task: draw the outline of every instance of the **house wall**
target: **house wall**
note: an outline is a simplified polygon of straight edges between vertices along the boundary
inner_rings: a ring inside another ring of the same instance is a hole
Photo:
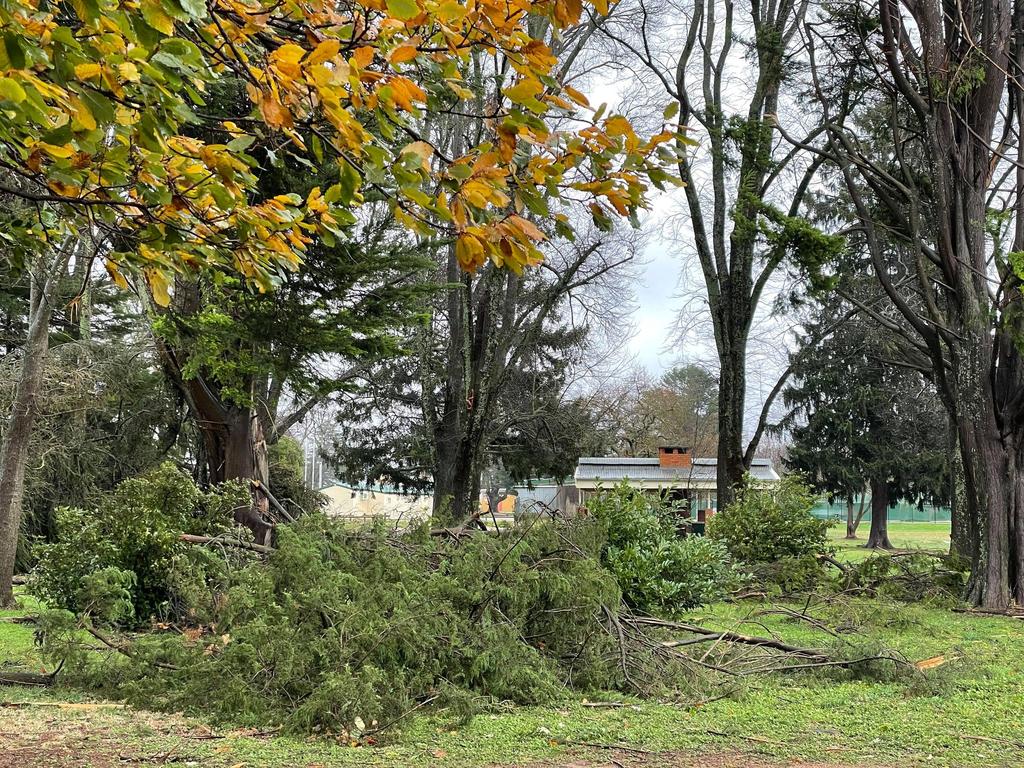
[[[432,508],[432,498],[428,495],[400,494],[348,488],[337,484],[320,491],[329,499],[325,511],[329,517],[358,518],[366,518],[381,517],[394,520],[401,519],[405,520],[430,518]]]

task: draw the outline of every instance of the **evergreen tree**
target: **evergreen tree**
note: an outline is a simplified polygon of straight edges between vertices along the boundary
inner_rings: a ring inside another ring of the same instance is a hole
[[[867,544],[871,548],[891,548],[887,533],[888,508],[901,498],[916,502],[947,503],[949,491],[949,461],[946,449],[946,421],[934,387],[919,372],[892,365],[893,341],[890,334],[867,318],[857,316],[847,320],[822,341],[794,354],[794,382],[784,390],[783,398],[791,410],[784,424],[790,428],[792,440],[785,463],[791,470],[805,474],[818,491],[849,500],[871,488],[871,528]],[[818,323],[808,326],[809,337],[834,315],[834,307],[823,308]]]

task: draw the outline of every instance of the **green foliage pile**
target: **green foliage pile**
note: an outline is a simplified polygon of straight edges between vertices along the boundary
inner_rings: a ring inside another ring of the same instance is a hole
[[[248,552],[222,556],[215,547],[197,548],[208,560],[173,560],[170,579],[180,600],[175,624],[156,624],[151,632],[117,639],[120,653],[82,650],[81,618],[67,611],[51,611],[42,617],[44,649],[51,661],[65,660],[62,676],[105,694],[147,707],[192,712],[235,723],[283,726],[288,731],[370,736],[428,703],[463,717],[502,702],[534,704],[555,700],[571,689],[581,691],[629,689],[616,634],[608,629],[621,598],[614,576],[601,566],[602,528],[591,519],[568,522],[533,521],[496,536],[478,533],[457,538],[431,536],[426,527],[400,533],[381,527],[354,531],[315,513],[278,529],[277,550],[265,559]],[[93,587],[120,614],[130,587],[120,589],[117,572]],[[665,668],[639,653],[632,658],[630,672],[646,681],[668,680]]]
[[[843,586],[847,590],[906,603],[925,602],[942,605],[959,604],[965,592],[970,564],[961,558],[933,553],[882,553],[850,565],[843,575]]]
[[[788,593],[813,587],[823,576],[822,556],[831,552],[826,534],[831,522],[814,517],[811,511],[816,499],[812,491],[798,476],[787,476],[777,483],[759,483],[749,479],[732,504],[712,517],[706,528],[708,538],[723,545],[736,562],[749,569],[759,583],[768,583]]]
[[[232,510],[240,504],[249,504],[249,493],[239,485],[229,483],[208,491],[198,489],[191,477],[168,462],[146,475],[124,481],[95,508],[59,508],[56,512],[56,541],[37,544],[33,550],[37,563],[29,582],[29,591],[48,605],[78,613],[88,612],[110,614],[110,591],[119,587],[128,591],[111,616],[116,624],[131,625],[147,621],[151,617],[167,617],[174,609],[169,603],[175,598],[172,574],[193,556],[189,547],[178,539],[181,533],[212,535],[225,531],[232,520]]]
[[[623,483],[613,490],[600,494],[587,504],[588,509],[602,526],[606,540],[601,552],[601,561],[615,575],[626,602],[636,610],[659,615],[677,615],[689,609],[719,600],[739,585],[739,574],[732,566],[730,556],[722,544],[703,537],[680,538],[676,532],[675,509],[662,499],[632,488]]]

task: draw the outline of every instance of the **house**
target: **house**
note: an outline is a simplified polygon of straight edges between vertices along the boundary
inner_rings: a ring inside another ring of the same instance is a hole
[[[634,488],[665,494],[672,498],[689,501],[689,509],[697,511],[697,519],[703,522],[708,512],[717,509],[717,458],[693,457],[688,447],[667,446],[659,448],[658,458],[622,457],[584,457],[579,459],[575,474],[575,485],[579,492],[581,506],[585,504],[588,496],[601,489],[610,489],[624,481]],[[769,460],[754,458],[749,471],[756,481],[779,481],[779,477]]]
[[[432,511],[432,498],[430,494],[419,494],[409,493],[386,485],[376,486],[354,485],[338,482],[334,482],[318,491],[328,498],[324,513],[331,517],[352,518],[368,518],[379,517],[395,520],[429,519]]]

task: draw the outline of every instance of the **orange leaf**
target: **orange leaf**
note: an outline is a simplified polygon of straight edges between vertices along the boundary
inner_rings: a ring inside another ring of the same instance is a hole
[[[355,50],[352,58],[359,69],[364,69],[369,66],[373,59],[375,54],[375,48],[371,46],[363,46]]]
[[[406,43],[392,50],[389,55],[389,61],[393,64],[405,63],[414,59],[418,56],[418,50],[416,45]]]

